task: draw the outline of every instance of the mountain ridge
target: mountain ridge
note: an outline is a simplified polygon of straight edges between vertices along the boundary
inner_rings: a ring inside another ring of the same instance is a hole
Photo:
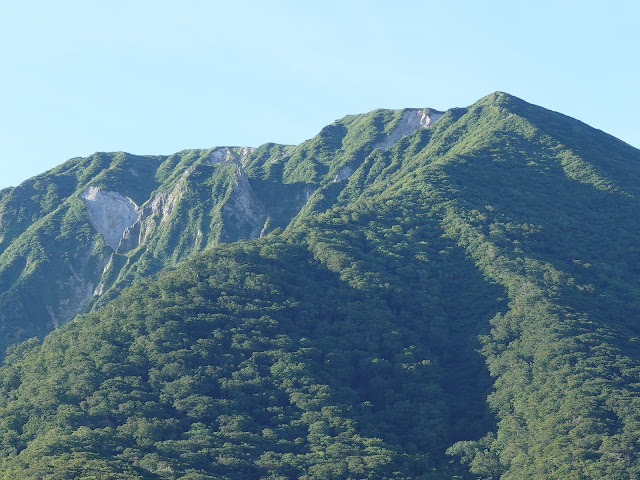
[[[266,206],[256,196],[243,167],[252,168],[254,160],[261,160],[266,149],[268,165],[261,166],[266,175],[281,162],[293,156],[293,163],[305,156],[295,152],[299,148],[305,149],[313,139],[294,147],[269,143],[257,149],[249,147],[218,147],[202,150],[186,150],[170,156],[140,156],[120,152],[95,154],[85,159],[76,158],[9,191],[2,207],[6,210],[12,203],[12,197],[22,190],[36,191],[26,208],[39,202],[40,210],[27,217],[13,229],[5,227],[0,216],[0,255],[10,239],[15,241],[35,219],[54,214],[54,207],[74,191],[86,205],[90,225],[102,235],[105,246],[97,239],[98,249],[110,248],[115,254],[140,247],[151,231],[166,221],[177,201],[186,193],[197,188],[189,185],[189,177],[203,174],[202,170],[219,165],[234,172],[219,173],[217,189],[227,189],[226,193],[219,191],[217,201],[230,202],[213,215],[219,215],[218,226],[202,224],[189,232],[179,231],[182,238],[190,234],[190,242],[196,245],[200,242],[208,243],[254,237],[278,226],[283,229],[319,184],[297,181],[294,173],[283,179],[288,186],[275,185],[298,200],[291,205],[284,205],[274,196],[273,176],[264,183],[254,176],[254,185],[267,195]],[[63,308],[47,305],[38,316],[55,327],[81,311],[90,298],[86,277],[80,282],[76,272],[83,269],[70,265],[70,295],[64,301],[72,306]],[[430,109],[404,109],[395,111],[377,110],[369,114],[384,112],[397,117],[387,133],[379,132],[380,140],[389,143],[386,148],[414,130],[428,127],[431,116],[440,113]],[[88,276],[95,294],[106,293],[110,279],[117,280],[119,273],[99,272],[105,268],[128,268],[130,261],[120,257],[121,265],[103,251],[98,257],[90,255],[94,272]],[[339,170],[331,173],[323,182],[338,182],[347,178],[352,167],[344,164]],[[183,255],[169,255],[170,238],[164,238],[162,249],[176,262]],[[115,227],[116,219],[126,214],[130,219]],[[7,211],[19,220],[16,210],[25,210],[25,205]],[[39,185],[46,181],[52,174],[55,179],[53,185]],[[228,229],[220,230],[219,222],[228,219]],[[212,239],[201,239],[213,227]],[[41,335],[48,327],[39,327],[33,332]],[[77,172],[74,189],[71,173]],[[85,249],[93,251],[94,247],[86,243]],[[157,271],[157,267],[152,267],[142,271]],[[148,263],[158,262],[153,259],[142,259]],[[200,216],[212,216],[202,210]],[[306,157],[313,156],[316,152],[312,150]],[[106,208],[108,198],[112,200]]]
[[[226,146],[150,158],[117,153],[75,159],[0,199],[0,325],[9,354],[0,372],[0,478],[102,474],[106,478],[507,478],[635,478],[640,472],[639,386],[640,290],[639,150],[583,123],[498,91],[468,107],[439,112],[427,109],[378,110],[337,120],[298,146],[266,144],[252,150]],[[82,192],[94,199],[113,191],[130,200],[132,225],[123,228],[118,245],[93,227]],[[42,337],[65,318],[59,312],[102,283],[101,290],[73,319],[39,341],[16,342],[34,334]],[[418,126],[409,135],[394,134],[402,125]]]

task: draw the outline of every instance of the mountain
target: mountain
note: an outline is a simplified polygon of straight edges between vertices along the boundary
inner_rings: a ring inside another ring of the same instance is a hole
[[[296,478],[632,479],[640,477],[640,217],[640,150],[575,120],[497,91],[467,108],[384,110],[344,117],[299,146],[224,147],[151,157],[101,153],[73,160],[0,194],[0,326],[6,359],[0,370],[0,478],[129,478],[133,479]]]
[[[42,336],[75,316],[116,296],[122,287],[180,261],[215,244],[262,236],[276,228],[285,228],[299,215],[303,216],[327,209],[334,203],[347,178],[374,148],[385,151],[407,134],[426,127],[442,113],[430,110],[409,109],[401,111],[378,111],[365,115],[348,117],[324,128],[317,137],[296,147],[270,144],[257,148],[220,147],[207,150],[190,150],[166,157],[158,156],[148,157],[119,153],[97,153],[87,158],[76,158],[13,189],[4,190],[0,199],[0,351],[4,352],[7,346],[35,335]]]

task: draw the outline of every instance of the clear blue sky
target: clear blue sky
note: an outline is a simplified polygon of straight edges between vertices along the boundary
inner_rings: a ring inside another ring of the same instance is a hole
[[[0,3],[0,188],[15,185],[70,158],[100,151],[125,151],[141,154],[169,154],[183,149],[228,145],[257,146],[268,141],[295,144],[313,136],[325,125],[342,116],[378,108],[429,107],[440,109],[467,105],[498,89],[542,106],[568,114],[640,148],[639,93],[640,1],[525,0],[521,1],[372,1],[326,0],[319,2],[295,1],[25,0]]]

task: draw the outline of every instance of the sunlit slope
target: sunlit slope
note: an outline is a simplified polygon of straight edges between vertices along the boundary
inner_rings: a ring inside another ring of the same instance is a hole
[[[498,92],[465,109],[377,111],[336,121],[312,139],[296,147],[269,144],[254,150],[216,149],[149,161],[157,181],[136,198],[129,186],[81,181],[56,209],[34,208],[40,218],[23,230],[17,220],[6,231],[15,236],[0,259],[29,239],[55,230],[56,212],[74,212],[85,243],[103,251],[119,269],[98,279],[106,291],[86,304],[95,308],[49,334],[42,343],[34,340],[13,347],[0,375],[0,472],[7,478],[216,478],[546,478],[638,478],[640,348],[638,344],[640,293],[639,151],[578,121]],[[150,231],[148,238],[130,233],[113,251],[89,216],[88,187],[121,194],[141,210],[138,232]],[[31,256],[25,258],[16,289],[30,278]],[[164,206],[174,205],[163,222]]]

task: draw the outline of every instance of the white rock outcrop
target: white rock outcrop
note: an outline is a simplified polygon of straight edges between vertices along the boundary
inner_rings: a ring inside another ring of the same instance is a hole
[[[233,156],[229,148],[225,147],[217,147],[211,152],[209,156],[209,160],[204,164],[209,165],[213,165],[221,163],[226,163],[233,159]]]
[[[123,237],[124,232],[138,221],[141,211],[137,205],[131,199],[116,192],[107,191],[105,192],[94,186],[89,186],[80,196],[86,206],[89,218],[96,231],[103,235],[106,244],[115,251]]]
[[[241,160],[240,160],[242,164],[244,164],[248,158],[249,154],[256,150],[256,148],[252,147],[243,147],[240,153]]]
[[[236,165],[235,170],[235,184],[227,202],[222,208],[223,218],[226,226],[223,230],[223,238],[227,241],[236,239],[229,235],[229,227],[232,226],[232,230],[241,238],[248,238],[250,239],[258,237],[267,217],[267,214],[264,206],[258,198],[252,188],[246,174],[241,166]]]
[[[349,178],[353,172],[352,168],[348,166],[343,166],[339,171],[333,178],[333,182],[336,183]]]
[[[405,109],[397,126],[390,133],[386,139],[374,146],[384,151],[389,149],[403,137],[410,134],[419,129],[425,129],[429,127],[445,113],[439,112],[429,109]]]

